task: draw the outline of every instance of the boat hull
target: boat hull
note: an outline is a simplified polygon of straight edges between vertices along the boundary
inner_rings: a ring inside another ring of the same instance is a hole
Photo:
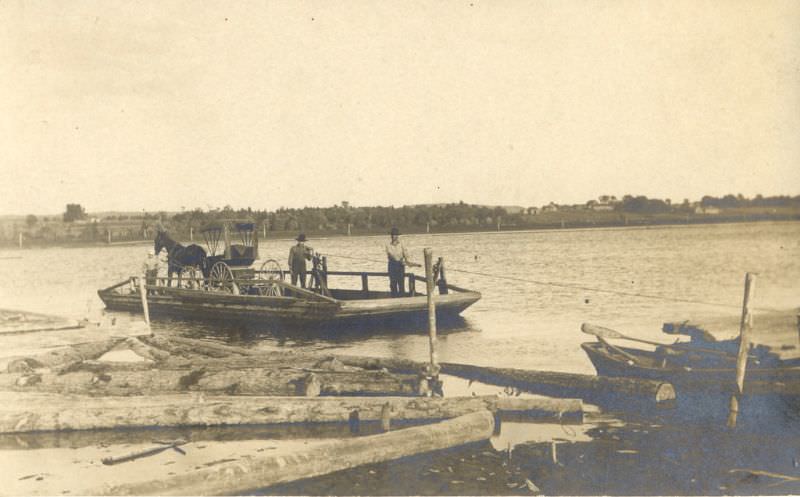
[[[598,375],[616,377],[636,377],[670,382],[680,390],[716,393],[729,393],[734,390],[736,374],[734,360],[729,367],[715,367],[711,368],[670,365],[663,357],[653,352],[621,347],[611,347],[599,342],[580,344],[594,366]],[[800,395],[800,367],[794,364],[783,367],[760,367],[756,364],[748,364],[745,380],[745,393],[762,394]]]
[[[184,319],[197,319],[215,321],[230,321],[307,327],[314,326],[355,325],[385,323],[427,323],[427,296],[354,300],[314,299],[249,295],[236,295],[198,290],[171,288],[164,288],[147,297],[149,313],[154,316],[169,316]],[[436,310],[437,318],[445,321],[457,318],[461,312],[481,298],[478,292],[460,292],[436,296]],[[143,309],[140,295],[136,293],[121,293],[111,288],[97,292],[108,310],[141,313]]]

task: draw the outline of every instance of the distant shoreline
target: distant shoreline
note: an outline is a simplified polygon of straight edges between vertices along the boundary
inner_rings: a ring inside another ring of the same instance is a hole
[[[692,218],[689,222],[675,222],[674,218],[669,220],[655,219],[625,223],[563,223],[524,227],[512,226],[501,226],[500,230],[474,229],[449,229],[427,232],[423,229],[406,228],[401,230],[402,235],[424,235],[437,236],[459,234],[483,235],[540,232],[570,232],[590,230],[605,230],[652,229],[727,224],[794,222],[800,221],[800,215],[795,216],[779,216],[737,219]],[[132,246],[142,246],[151,245],[154,241],[147,239],[141,240],[113,241],[109,244],[106,240],[90,241],[85,240],[48,242],[40,240],[24,240],[22,249],[51,248],[57,247],[69,248]],[[388,230],[382,228],[369,230],[353,230],[350,235],[337,231],[305,230],[306,235],[313,239],[323,239],[357,237],[371,237],[388,236]],[[266,238],[271,241],[292,241],[297,233],[293,231],[270,231]],[[20,250],[18,244],[3,240],[0,244],[1,249]],[[180,238],[180,242],[184,244],[194,243],[204,245],[203,237],[195,237],[194,241]]]

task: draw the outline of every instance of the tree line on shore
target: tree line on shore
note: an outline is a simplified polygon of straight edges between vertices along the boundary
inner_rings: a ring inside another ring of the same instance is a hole
[[[698,202],[691,202],[687,199],[680,203],[640,196],[626,195],[619,199],[612,196],[602,196],[585,204],[571,205],[550,204],[542,207],[510,207],[475,205],[462,202],[430,205],[353,207],[346,202],[329,207],[281,208],[274,210],[235,209],[229,206],[207,210],[195,209],[177,213],[157,212],[137,214],[110,214],[101,218],[93,217],[79,204],[68,204],[61,217],[39,218],[29,214],[23,222],[3,225],[2,240],[13,243],[21,232],[29,240],[46,242],[67,241],[121,241],[146,239],[152,236],[155,224],[159,220],[173,235],[185,239],[212,222],[235,219],[254,221],[264,233],[288,233],[298,231],[322,234],[343,234],[382,233],[395,225],[407,232],[439,232],[566,227],[641,224],[671,224],[679,222],[717,222],[746,220],[800,218],[800,196],[756,196],[752,198],[732,194],[721,197],[705,196]]]

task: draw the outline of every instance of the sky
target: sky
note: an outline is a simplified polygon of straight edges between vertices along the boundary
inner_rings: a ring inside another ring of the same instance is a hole
[[[89,211],[153,211],[231,206],[261,209],[332,205],[347,201],[356,206],[457,202],[530,206],[557,203],[581,203],[603,194],[696,200],[705,195],[800,195],[800,2],[719,0],[615,1],[570,0],[442,1],[154,1],[78,0],[67,2],[2,0],[0,10],[0,214],[59,213],[67,203],[80,203]]]

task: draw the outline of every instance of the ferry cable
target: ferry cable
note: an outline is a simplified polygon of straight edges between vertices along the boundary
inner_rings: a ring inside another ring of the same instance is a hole
[[[645,294],[636,292],[630,292],[590,287],[579,285],[538,280],[502,275],[459,269],[448,266],[448,271],[468,274],[498,279],[528,283],[544,286],[557,287],[590,292],[611,294],[616,295],[639,298],[711,306],[735,309],[742,309],[739,305],[672,297]],[[376,263],[383,263],[384,261],[348,256],[337,254],[325,254],[335,257],[357,260]],[[776,313],[780,313],[785,312],[777,309],[752,307],[752,310],[756,311]]]

